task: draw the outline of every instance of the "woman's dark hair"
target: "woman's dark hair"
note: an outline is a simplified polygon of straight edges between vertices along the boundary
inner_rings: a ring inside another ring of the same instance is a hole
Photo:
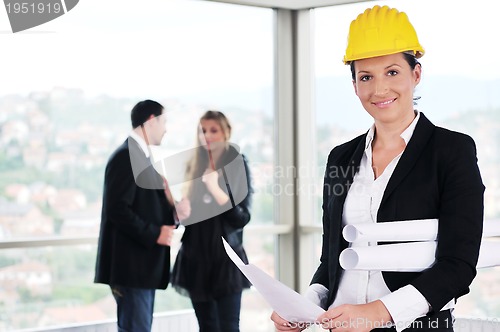
[[[417,64],[421,65],[417,59],[413,54],[414,53],[404,52],[403,51],[403,55],[405,59],[409,65],[412,71],[415,68]],[[350,68],[353,81],[356,81],[355,70],[355,61],[352,61],[350,64]]]
[[[133,108],[131,112],[131,118],[132,126],[134,129],[144,124],[150,117],[152,115],[156,117],[161,115],[164,108],[161,104],[155,101],[151,100],[145,100],[137,103]]]

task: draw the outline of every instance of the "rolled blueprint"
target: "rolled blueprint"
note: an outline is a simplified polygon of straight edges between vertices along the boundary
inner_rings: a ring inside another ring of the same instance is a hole
[[[387,271],[410,272],[419,272],[431,266],[435,260],[436,241],[424,242],[403,243],[384,245],[362,247],[348,248],[342,251],[339,260],[341,267],[346,270],[368,270]]]
[[[438,227],[438,219],[424,219],[418,220],[399,221],[378,223],[354,224],[350,224],[345,226],[342,233],[345,240],[349,242],[353,242],[386,241],[390,242],[394,241],[398,242],[409,241],[432,241],[437,239]],[[486,220],[483,225],[483,237],[491,237],[500,236],[500,220]]]
[[[481,244],[477,268],[484,268],[496,266],[500,266],[500,256],[498,253],[500,250],[500,241],[483,240]]]
[[[348,248],[342,251],[339,260],[341,267],[346,270],[368,270],[383,271],[406,272],[419,272],[432,266],[435,261],[436,241],[429,241],[427,242],[400,243],[395,244],[360,247]],[[477,268],[483,268],[496,266],[500,266],[500,255],[497,254],[500,250],[500,241],[488,241],[482,241]]]
[[[491,237],[500,236],[500,220],[485,220],[483,224],[483,237]]]
[[[436,240],[438,229],[438,219],[425,219],[421,220],[416,220],[400,221],[377,223],[351,224],[345,226],[343,230],[343,236],[348,242],[367,241],[429,241]]]

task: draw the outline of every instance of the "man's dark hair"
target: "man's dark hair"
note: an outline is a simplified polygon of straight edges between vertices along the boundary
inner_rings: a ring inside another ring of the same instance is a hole
[[[156,117],[161,115],[164,108],[161,104],[155,101],[151,100],[145,100],[137,103],[132,109],[131,114],[131,118],[132,126],[134,129],[140,126],[146,122],[150,117],[152,115]]]

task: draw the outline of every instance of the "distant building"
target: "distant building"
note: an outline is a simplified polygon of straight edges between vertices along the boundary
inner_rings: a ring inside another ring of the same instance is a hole
[[[35,261],[31,261],[0,268],[0,288],[7,290],[14,290],[23,288],[29,291],[31,295],[37,296],[42,295],[49,295],[52,291],[52,277],[50,269],[47,265]]]
[[[64,324],[75,323],[87,323],[90,321],[100,321],[105,320],[109,318],[98,305],[87,305],[85,306],[59,307],[49,308],[44,309],[40,319],[39,320],[38,326],[47,326]]]
[[[53,172],[63,172],[66,167],[70,167],[75,165],[77,158],[74,153],[62,152],[53,152],[48,154],[46,166],[46,170]]]
[[[44,141],[45,137],[41,134],[31,133],[26,145],[22,149],[22,158],[25,166],[31,166],[35,167],[39,169],[43,168],[46,163],[47,159],[47,149],[46,144]]]
[[[28,203],[24,204],[22,203],[10,202],[0,198],[0,228],[4,231],[2,231],[5,237],[17,236],[18,237],[43,236],[54,235],[54,224],[52,218],[44,215],[40,208],[33,204]]]
[[[70,211],[60,215],[60,217],[63,221],[60,231],[60,236],[71,236],[92,235],[96,235],[99,233],[101,213],[101,203],[99,202],[91,205],[84,209],[75,211]]]
[[[13,183],[14,184],[10,184],[5,187],[5,193],[6,197],[8,197],[18,203],[25,204],[29,202],[31,197],[31,195],[29,187],[25,184]]]
[[[69,212],[74,211],[79,211],[87,206],[87,200],[86,195],[82,191],[75,189],[71,189],[59,189],[56,195],[50,197],[49,202],[49,206],[59,215]]]
[[[9,145],[12,141],[23,142],[27,137],[29,133],[29,129],[28,124],[21,120],[9,120],[2,125],[0,133],[0,144],[5,146]]]

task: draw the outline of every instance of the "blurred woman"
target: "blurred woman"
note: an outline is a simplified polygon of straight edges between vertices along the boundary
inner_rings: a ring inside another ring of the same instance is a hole
[[[243,228],[250,220],[250,209],[252,193],[248,163],[245,157],[239,153],[235,146],[230,144],[231,126],[225,115],[217,111],[208,111],[201,117],[197,138],[200,147],[196,149],[187,171],[188,184],[186,195],[191,203],[191,216],[181,222],[186,225],[181,247],[174,266],[172,283],[178,292],[190,297],[196,314],[201,332],[238,332],[242,290],[250,287],[250,283],[228,257],[224,249],[221,237],[225,239],[246,264],[248,260],[243,245]]]

